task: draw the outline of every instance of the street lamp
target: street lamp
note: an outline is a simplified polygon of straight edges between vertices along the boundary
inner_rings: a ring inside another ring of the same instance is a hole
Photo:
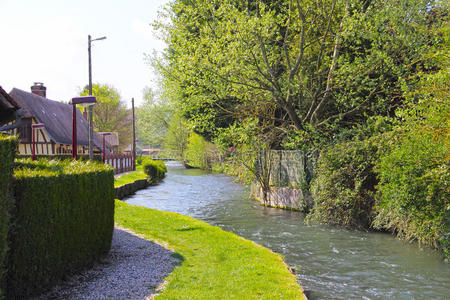
[[[38,124],[33,124],[31,125],[32,129],[32,159],[34,162],[35,158],[35,133],[34,133],[36,128],[43,128],[46,126],[42,123],[36,123]]]
[[[93,96],[81,96],[83,97],[78,97],[72,98],[71,102],[69,104],[73,105],[72,120],[72,159],[75,160],[77,159],[77,138],[76,117],[76,104],[86,107],[86,106],[91,107],[97,102],[95,97]]]
[[[89,159],[93,161],[93,110],[92,106],[89,106],[88,110],[88,114],[89,136]],[[91,54],[91,43],[94,41],[102,40],[106,39],[106,36],[94,39],[93,40],[89,34],[88,36],[88,54],[89,76],[89,95],[92,96],[92,75]]]
[[[103,137],[102,142],[102,158],[104,164],[105,162],[105,136],[108,136],[112,134],[108,132],[104,132],[106,133],[100,133],[102,136]]]

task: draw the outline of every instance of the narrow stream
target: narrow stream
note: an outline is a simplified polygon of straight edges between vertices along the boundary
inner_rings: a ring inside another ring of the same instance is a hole
[[[309,299],[450,299],[450,264],[443,262],[438,253],[428,249],[421,249],[415,244],[404,243],[387,234],[351,231],[325,226],[304,226],[304,215],[299,212],[263,207],[256,201],[249,199],[247,188],[233,182],[233,178],[220,174],[210,174],[200,170],[186,169],[179,163],[168,162],[168,175],[161,184],[138,192],[125,200],[129,203],[167,211],[173,211],[200,219],[263,245],[285,256],[286,263],[298,269],[298,281],[308,293]]]

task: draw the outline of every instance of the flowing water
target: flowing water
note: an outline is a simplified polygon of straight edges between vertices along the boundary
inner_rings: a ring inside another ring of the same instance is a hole
[[[286,263],[298,269],[298,280],[307,292],[309,299],[450,299],[450,264],[443,262],[439,254],[429,249],[421,249],[415,244],[404,243],[387,234],[352,231],[325,226],[304,226],[304,215],[300,212],[264,207],[248,197],[248,188],[233,182],[233,178],[220,174],[210,174],[200,170],[186,169],[179,163],[167,162],[169,172],[164,181],[160,184],[138,192],[133,196],[125,200],[129,203],[169,211],[173,211],[200,219],[263,245],[284,256]]]

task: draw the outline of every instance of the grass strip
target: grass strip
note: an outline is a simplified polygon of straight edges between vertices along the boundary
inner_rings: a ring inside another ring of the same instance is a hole
[[[141,165],[137,165],[136,167],[136,171],[131,172],[126,174],[119,177],[115,177],[114,182],[114,187],[116,188],[123,185],[130,183],[131,183],[137,180],[146,179],[147,177],[148,176],[144,173],[143,166]]]
[[[146,237],[165,245],[176,253],[172,255],[180,259],[180,265],[166,278],[168,282],[163,291],[157,298],[162,299],[303,299],[302,289],[298,284],[295,276],[290,273],[281,256],[262,246],[199,220],[176,213],[160,211],[153,209],[132,205],[116,200],[115,221],[120,225]]]

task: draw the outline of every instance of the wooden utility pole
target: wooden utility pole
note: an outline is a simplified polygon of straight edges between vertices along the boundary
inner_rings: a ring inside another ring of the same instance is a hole
[[[135,113],[134,102],[134,98],[132,98],[132,119],[133,137],[132,151],[133,163],[133,170],[136,170],[135,161],[136,163],[136,146],[135,129]]]

